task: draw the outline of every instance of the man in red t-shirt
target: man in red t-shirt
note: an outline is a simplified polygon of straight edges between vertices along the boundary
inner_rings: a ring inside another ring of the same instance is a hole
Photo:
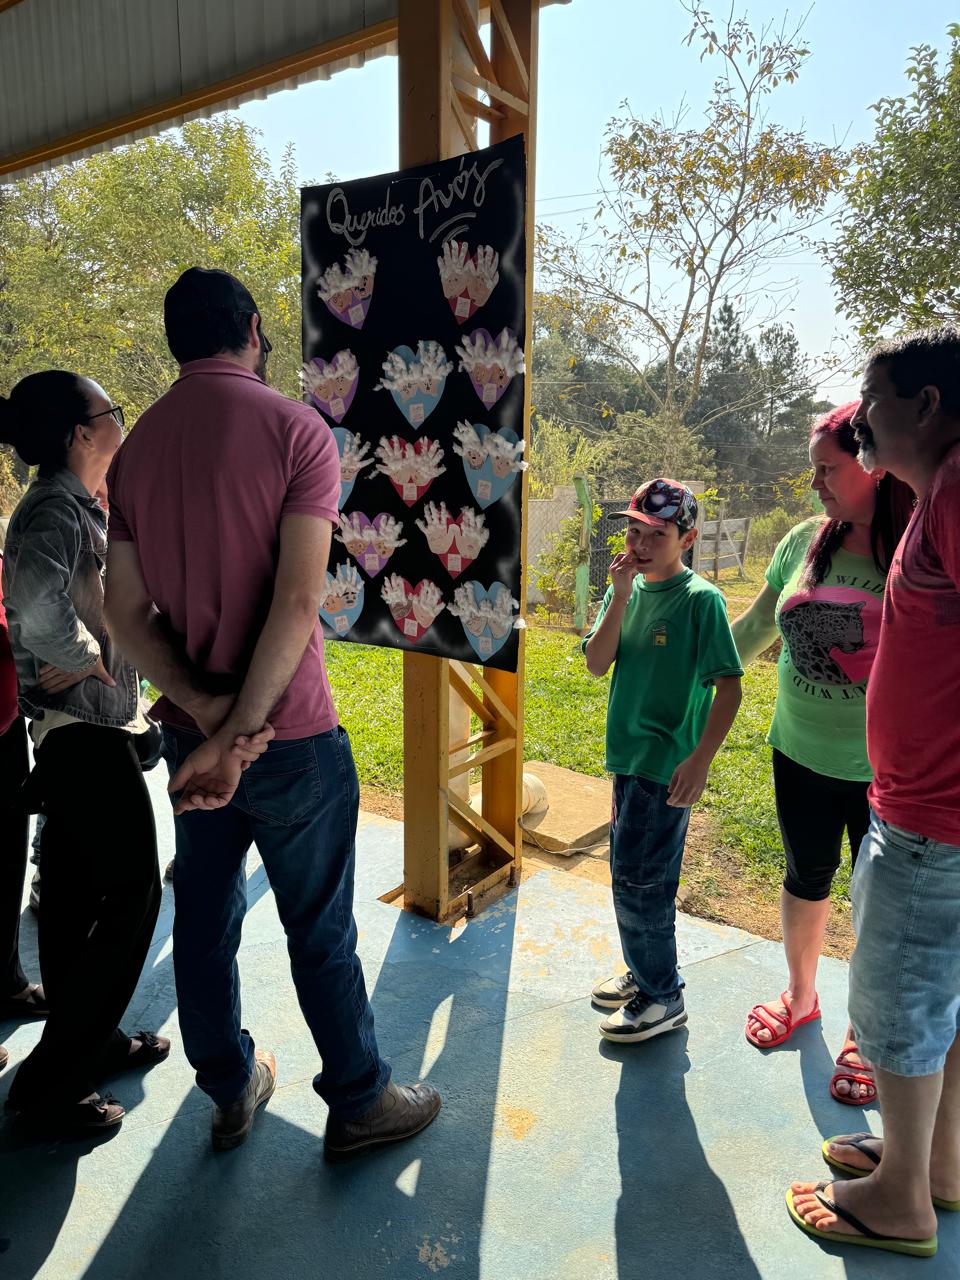
[[[218,1150],[238,1146],[248,1134],[256,1110],[276,1088],[276,1062],[242,1027],[236,957],[246,905],[244,859],[252,842],[262,857],[285,931],[299,1001],[323,1062],[313,1086],[329,1105],[324,1148],[332,1157],[410,1136],[430,1123],[441,1106],[438,1092],[429,1085],[396,1086],[378,1050],[352,913],[359,788],[347,733],[338,724],[325,669],[318,606],[323,594],[332,530],[338,519],[339,461],[334,437],[314,409],[270,390],[264,381],[268,347],[255,301],[243,285],[225,272],[191,267],[167,292],[164,315],[169,347],[181,367],[179,379],[140,419],[107,475],[111,508],[105,614],[118,646],[165,695],[157,705],[176,804],[174,963],[183,1043],[200,1087],[214,1100],[213,1143]],[[276,734],[264,753],[243,773],[233,746],[266,730]]]
[[[864,467],[887,469],[914,489],[919,501],[888,574],[878,652],[867,694],[867,747],[875,777],[869,793],[873,821],[859,853],[851,889],[857,945],[850,969],[850,1015],[859,1047],[873,1065],[884,1126],[884,1140],[853,1134],[831,1140],[824,1153],[830,1163],[865,1174],[861,1181],[792,1185],[792,1211],[810,1233],[927,1256],[936,1250],[936,1207],[960,1209],[960,672],[960,330],[947,326],[879,344],[869,356],[854,422]]]

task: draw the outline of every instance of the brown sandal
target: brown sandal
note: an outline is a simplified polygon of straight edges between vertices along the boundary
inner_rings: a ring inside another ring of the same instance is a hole
[[[34,1106],[15,1110],[20,1124],[39,1134],[61,1137],[80,1137],[108,1130],[120,1125],[125,1115],[125,1108],[110,1094],[98,1095],[84,1102],[54,1107]]]
[[[28,994],[24,997],[18,996],[8,996],[0,1001],[0,1019],[7,1020],[22,1018],[33,1018],[46,1017],[49,1012],[49,1006],[40,984],[29,984]]]

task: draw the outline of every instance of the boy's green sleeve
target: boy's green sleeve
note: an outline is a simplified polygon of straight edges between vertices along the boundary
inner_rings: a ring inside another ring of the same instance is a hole
[[[611,585],[607,590],[605,594],[598,614],[590,630],[583,638],[581,642],[581,652],[585,653],[586,646],[598,628],[603,618],[611,598],[613,589]]]
[[[697,656],[698,678],[703,685],[708,685],[720,677],[729,676],[743,677],[743,670],[727,616],[724,600],[720,593],[711,591],[705,598],[700,611]]]

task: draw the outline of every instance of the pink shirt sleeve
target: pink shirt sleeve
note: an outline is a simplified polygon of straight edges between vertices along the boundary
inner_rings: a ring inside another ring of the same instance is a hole
[[[109,503],[108,530],[109,538],[115,541],[135,541],[124,516],[121,502],[119,478],[120,464],[120,453],[118,452],[111,463],[107,475],[108,505]]]
[[[331,431],[315,411],[304,406],[303,413],[297,417],[290,429],[291,472],[281,514],[307,514],[329,520],[336,527],[339,523],[340,461],[336,442]]]

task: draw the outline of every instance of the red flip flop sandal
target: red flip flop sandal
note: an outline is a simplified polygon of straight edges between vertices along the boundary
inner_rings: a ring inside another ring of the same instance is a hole
[[[876,1084],[871,1068],[865,1067],[862,1062],[854,1064],[849,1062],[850,1055],[855,1054],[859,1057],[859,1052],[855,1041],[847,1041],[834,1063],[837,1068],[830,1081],[829,1090],[832,1097],[843,1105],[864,1106],[876,1101]],[[835,1087],[839,1081],[871,1086],[873,1093],[869,1098],[860,1097],[854,1098],[848,1095],[841,1095]]]
[[[813,1010],[806,1016],[797,1020],[793,1019],[789,1004],[786,999],[786,992],[782,992],[780,998],[786,1012],[786,1017],[758,1004],[754,1006],[749,1017],[759,1022],[772,1033],[770,1040],[760,1040],[750,1031],[749,1018],[745,1031],[747,1041],[759,1049],[773,1048],[785,1043],[796,1029],[805,1024],[821,1017],[821,1012],[818,994]]]

